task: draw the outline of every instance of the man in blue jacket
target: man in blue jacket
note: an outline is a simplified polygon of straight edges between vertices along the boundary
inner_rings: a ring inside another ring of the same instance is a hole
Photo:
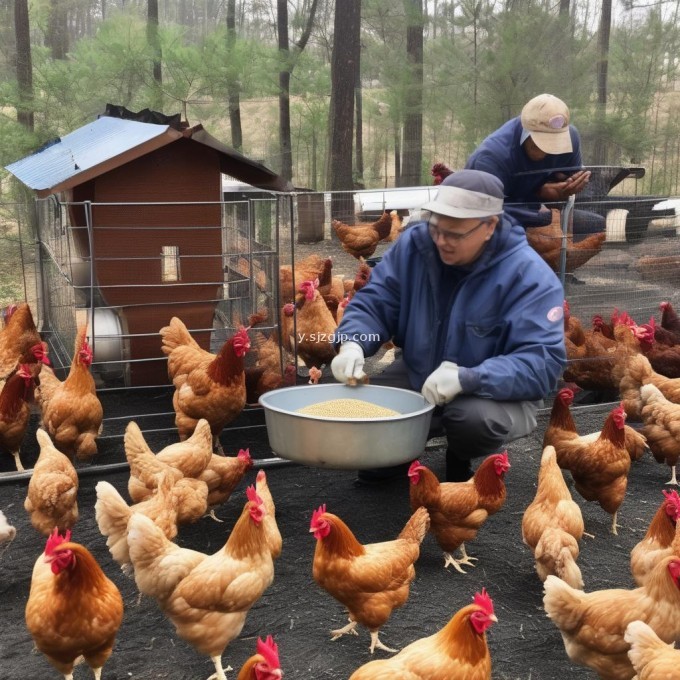
[[[468,158],[466,168],[485,171],[498,177],[505,187],[505,213],[525,228],[548,225],[551,221],[553,213],[543,204],[566,201],[571,195],[579,193],[587,186],[591,173],[583,169],[579,134],[575,127],[569,124],[570,114],[567,105],[560,99],[550,94],[542,94],[533,98],[524,106],[520,116],[512,119],[490,134]],[[605,218],[592,212],[576,210],[573,219],[573,235],[575,243],[592,233],[603,231],[605,227]]]
[[[427,400],[438,407],[435,413],[448,439],[446,475],[448,481],[463,481],[472,475],[470,459],[498,452],[505,442],[527,435],[536,427],[535,414],[545,396],[554,388],[566,361],[563,326],[563,290],[557,277],[528,243],[523,229],[503,217],[503,185],[495,176],[476,170],[462,170],[451,175],[441,184],[436,199],[422,208],[430,212],[429,221],[417,223],[403,233],[374,269],[367,285],[358,291],[346,309],[336,337],[343,340],[330,368],[339,382],[363,378],[364,357],[373,355],[383,343],[393,338],[403,355],[371,382],[421,391]],[[396,475],[397,469],[360,471],[359,480],[368,483]]]

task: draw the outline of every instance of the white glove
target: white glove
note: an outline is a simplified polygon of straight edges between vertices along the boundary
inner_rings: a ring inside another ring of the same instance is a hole
[[[430,374],[423,385],[421,393],[429,403],[436,406],[440,406],[451,401],[455,397],[462,392],[462,389],[458,375],[458,365],[449,361],[443,361],[437,369]]]
[[[361,381],[365,376],[363,368],[365,362],[363,349],[358,343],[349,341],[341,344],[339,352],[333,359],[331,363],[331,369],[335,379],[345,384],[351,378]]]

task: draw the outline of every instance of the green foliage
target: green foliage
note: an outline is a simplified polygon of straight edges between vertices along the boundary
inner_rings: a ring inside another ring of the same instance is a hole
[[[437,0],[437,17],[425,26],[423,126],[423,182],[430,183],[429,168],[436,159],[458,168],[485,135],[516,114],[529,98],[545,90],[565,99],[582,136],[586,163],[594,140],[598,135],[607,141],[609,162],[671,164],[671,170],[649,169],[650,182],[677,190],[679,117],[673,87],[679,76],[680,28],[669,3],[614,16],[609,57],[609,94],[606,119],[598,120],[595,103],[596,36],[590,2],[573,2],[571,20],[559,16],[557,5],[540,0]],[[71,38],[68,59],[54,61],[44,43],[52,0],[30,0],[35,116],[35,134],[27,133],[14,119],[18,99],[14,66],[13,11],[10,2],[0,3],[0,165],[5,165],[28,154],[46,140],[78,128],[101,113],[108,101],[137,111],[148,106],[162,108],[164,113],[183,112],[193,124],[199,120],[228,141],[228,83],[237,83],[244,108],[256,101],[267,124],[243,116],[244,136],[256,157],[266,159],[276,153],[278,134],[276,129],[279,61],[275,31],[275,4],[267,0],[246,3],[247,11],[237,17],[237,38],[229,46],[222,12],[218,24],[203,20],[209,4],[189,3],[198,20],[197,26],[172,25],[171,18],[190,22],[175,2],[162,7],[159,32],[163,73],[162,106],[152,72],[154,55],[147,42],[145,1],[107,2],[107,19],[103,22],[90,0],[63,0],[73,17],[89,19],[80,29],[93,37]],[[406,63],[406,13],[408,1],[363,0],[361,46],[364,122],[364,179],[369,187],[391,182],[395,140],[402,130],[410,78]],[[323,183],[329,97],[331,89],[329,65],[333,3],[321,2],[311,40],[297,62],[291,76],[291,115],[294,175],[312,184]],[[309,1],[290,3],[291,44],[299,37],[308,16]]]
[[[656,115],[658,89],[669,67],[668,57],[678,53],[680,33],[678,26],[670,26],[664,22],[658,10],[653,10],[641,22],[622,24],[616,28],[612,37],[609,66],[609,82],[611,94],[607,114],[607,138],[610,148],[618,159],[642,159],[648,155],[663,134],[668,122],[674,123],[663,115],[660,121]]]
[[[468,134],[466,141],[470,152],[491,131],[510,118],[519,114],[524,103],[541,92],[549,92],[563,98],[575,112],[591,90],[587,83],[593,59],[587,45],[579,45],[571,36],[567,22],[537,3],[523,5],[522,9],[497,13],[484,24],[488,29],[486,44],[478,62],[477,105],[468,107],[462,117]],[[469,58],[470,48],[468,44],[464,48]]]
[[[40,113],[43,125],[67,132],[103,112],[106,103],[121,104],[131,109],[147,107],[149,91],[153,84],[151,67],[152,55],[146,41],[145,24],[132,15],[118,14],[102,24],[94,38],[81,40],[74,47],[67,60],[61,61],[52,60],[45,49],[34,49],[34,86],[36,93],[37,109]]]
[[[213,90],[215,96],[226,98],[227,85],[230,78],[238,82],[243,99],[271,96],[276,96],[278,89],[278,73],[275,66],[277,57],[275,48],[260,42],[237,37],[229,50],[227,46],[226,28],[221,26],[206,38],[202,52],[204,60],[203,74]]]

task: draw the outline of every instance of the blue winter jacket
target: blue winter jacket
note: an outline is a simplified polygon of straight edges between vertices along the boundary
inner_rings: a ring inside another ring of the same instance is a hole
[[[537,192],[546,181],[554,181],[553,173],[558,169],[564,170],[566,175],[582,168],[579,134],[575,127],[569,126],[573,149],[572,153],[558,154],[548,154],[542,161],[532,161],[523,150],[520,143],[522,128],[520,117],[509,121],[488,136],[470,156],[467,161],[465,168],[485,171],[499,178],[503,183],[505,191],[505,211],[507,216],[525,227],[542,226],[551,223],[552,215],[549,210],[540,211],[541,202]],[[522,205],[511,205],[517,203]]]
[[[427,377],[444,359],[457,363],[463,392],[497,400],[538,400],[546,396],[554,387],[566,362],[563,325],[563,290],[557,277],[527,242],[523,228],[502,218],[483,253],[466,276],[456,286],[447,328],[443,330],[439,307],[441,272],[444,265],[423,221],[405,230],[373,270],[368,283],[355,295],[346,309],[336,335],[338,342],[357,341],[367,357],[374,354],[383,343],[391,339],[401,348],[412,387],[419,391]]]

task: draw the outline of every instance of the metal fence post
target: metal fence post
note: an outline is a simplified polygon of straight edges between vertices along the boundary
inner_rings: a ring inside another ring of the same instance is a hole
[[[568,199],[564,207],[561,212],[561,223],[562,235],[560,255],[560,270],[559,275],[561,283],[564,287],[566,275],[566,263],[568,236],[568,230],[570,219],[574,209],[575,200],[575,196],[571,195]]]

